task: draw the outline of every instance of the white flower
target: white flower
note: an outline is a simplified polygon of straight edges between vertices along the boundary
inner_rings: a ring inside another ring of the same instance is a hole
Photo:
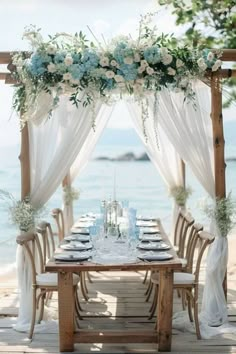
[[[141,60],[141,67],[142,67],[146,68],[148,65],[147,61],[145,60]]]
[[[201,65],[198,64],[200,69],[203,71],[205,71],[207,68],[207,66],[205,62]]]
[[[107,73],[105,74],[108,79],[111,79],[115,77],[115,73],[113,71],[109,70],[105,72]]]
[[[173,76],[176,74],[176,70],[171,67],[168,67],[167,71],[168,73],[168,75]]]
[[[145,71],[145,67],[144,66],[140,66],[138,69],[138,73],[141,74]]]
[[[125,81],[123,76],[119,75],[115,75],[114,78],[117,83],[121,83]]]
[[[53,73],[56,71],[56,65],[52,63],[50,63],[47,67],[48,72]]]
[[[219,68],[222,64],[222,61],[218,59],[218,61],[217,59],[214,65],[218,66]]]
[[[73,58],[69,55],[67,55],[64,60],[65,65],[68,66],[72,65],[73,63]]]
[[[197,62],[198,66],[201,67],[204,63],[205,65],[205,62],[204,57],[203,59],[202,57],[198,59]]]
[[[99,62],[99,63],[102,67],[109,66],[109,59],[106,57],[102,57]]]
[[[178,59],[176,61],[176,67],[179,68],[183,66],[184,66],[184,64],[182,60]]]
[[[126,88],[126,84],[123,82],[118,82],[118,84],[119,88],[123,89]]]
[[[117,64],[116,60],[112,59],[114,60],[111,60],[110,65],[116,67],[117,65]]]
[[[160,50],[161,56],[165,56],[168,55],[168,48],[164,47],[161,47]]]
[[[164,54],[166,55],[162,56],[162,63],[165,65],[167,65],[171,63],[173,59],[172,55],[168,54]]]
[[[186,78],[182,78],[179,84],[180,87],[185,88],[188,84],[188,79]]]
[[[56,53],[57,49],[55,45],[51,44],[49,44],[46,50],[47,54],[48,54],[52,55]]]
[[[139,53],[135,53],[134,56],[134,61],[136,62],[140,62],[141,59]]]
[[[209,52],[207,56],[207,60],[210,61],[212,61],[214,58],[214,53],[210,52]]]
[[[75,79],[71,78],[70,81],[71,84],[79,85],[80,83],[81,82],[77,79]]]
[[[146,69],[146,71],[148,75],[152,75],[154,73],[154,69],[148,66]]]
[[[124,59],[124,63],[129,65],[133,64],[133,58],[131,57],[125,57]]]
[[[213,72],[218,70],[219,68],[218,64],[217,66],[216,63],[212,66],[212,70]]]
[[[71,80],[72,77],[70,73],[67,73],[63,74],[63,80]]]

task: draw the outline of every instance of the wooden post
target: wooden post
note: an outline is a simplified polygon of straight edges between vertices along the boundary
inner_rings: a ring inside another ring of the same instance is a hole
[[[214,160],[215,184],[215,193],[217,198],[223,198],[226,196],[225,173],[225,168],[224,145],[225,145],[223,129],[222,101],[222,92],[220,79],[218,73],[213,73],[211,79],[211,114],[213,133]],[[224,278],[223,285],[225,296],[227,299],[227,271]]]
[[[29,142],[28,127],[27,122],[21,132],[21,150],[19,158],[21,165],[21,199],[23,200],[25,197],[30,195],[31,188],[30,181],[30,165],[29,146]]]

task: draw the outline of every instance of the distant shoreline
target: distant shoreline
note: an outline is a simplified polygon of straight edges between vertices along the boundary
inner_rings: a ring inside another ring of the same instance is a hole
[[[95,160],[102,161],[150,161],[149,157],[148,156],[145,152],[140,155],[136,155],[132,152],[129,152],[125,153],[116,157],[99,156],[95,158]]]

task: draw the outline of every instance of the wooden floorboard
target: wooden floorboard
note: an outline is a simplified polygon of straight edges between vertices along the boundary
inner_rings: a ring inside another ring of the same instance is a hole
[[[88,283],[90,299],[87,304],[84,300],[81,300],[81,304],[84,310],[83,314],[84,318],[80,323],[81,328],[85,330],[92,329],[95,331],[108,330],[120,330],[125,329],[135,331],[153,330],[155,323],[154,319],[150,321],[147,319],[150,303],[144,302],[144,292],[147,286],[142,283],[144,273],[140,272],[135,273],[123,272],[103,273],[92,273],[93,283]],[[58,334],[55,328],[44,333],[35,333],[32,343],[26,340],[27,334],[14,331],[12,326],[15,322],[15,317],[18,311],[18,299],[17,292],[13,287],[10,289],[4,288],[0,296],[0,354],[47,353],[59,353],[58,344]],[[227,334],[215,337],[208,340],[197,340],[195,333],[183,332],[173,329],[172,352],[177,353],[206,353],[217,353],[221,354],[230,353],[236,353],[236,334]],[[75,344],[75,353],[85,354],[90,353],[113,354],[133,353],[140,354],[157,353],[157,344],[153,343],[143,344],[144,343],[127,344],[123,343],[109,344],[91,343],[93,344]],[[229,319],[236,327],[236,315],[235,276],[232,275],[228,283],[229,288],[228,305]],[[174,311],[181,310],[180,300],[175,295],[174,300]],[[56,312],[57,310],[57,297],[55,294],[50,307]]]

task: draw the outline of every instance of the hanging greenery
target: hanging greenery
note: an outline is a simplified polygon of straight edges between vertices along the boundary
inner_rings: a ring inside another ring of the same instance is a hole
[[[171,188],[169,193],[171,197],[173,197],[175,201],[178,206],[185,206],[186,202],[188,198],[192,193],[192,189],[189,187],[186,188],[182,186],[176,186]]]
[[[61,94],[69,94],[71,103],[77,106],[81,104],[87,106],[97,98],[101,98],[107,101],[112,96],[116,95],[120,98],[124,95],[131,95],[140,100],[146,97],[149,92],[157,92],[165,88],[184,92],[185,98],[192,99],[194,95],[191,84],[194,79],[203,77],[205,73],[218,70],[222,63],[219,58],[222,53],[205,49],[200,51],[186,46],[178,46],[177,41],[173,36],[165,35],[157,35],[156,28],[149,25],[150,14],[142,17],[139,26],[139,35],[136,41],[129,36],[115,38],[103,46],[99,41],[95,44],[88,41],[82,32],[77,33],[73,36],[65,33],[60,33],[50,37],[46,42],[40,34],[40,30],[33,27],[27,29],[22,37],[29,41],[32,47],[32,54],[22,53],[15,54],[13,62],[16,67],[15,76],[18,82],[14,97],[13,106],[21,115],[23,123],[31,118],[27,113],[37,100],[42,92],[47,93],[51,98],[47,114],[51,112],[59,103]]]

